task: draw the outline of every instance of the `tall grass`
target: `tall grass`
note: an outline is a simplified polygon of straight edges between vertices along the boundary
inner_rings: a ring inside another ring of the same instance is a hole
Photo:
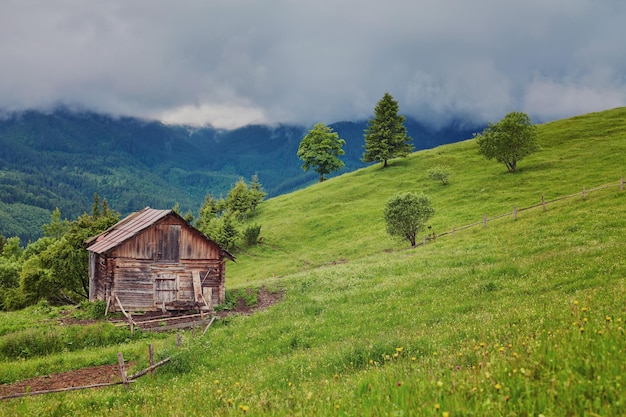
[[[540,201],[541,194],[556,196],[578,192],[583,187],[617,182],[626,165],[626,110],[619,109],[540,126],[541,152],[521,162],[518,174],[507,174],[505,168],[479,158],[471,141],[417,153],[384,169],[373,166],[264,203],[253,221],[263,225],[264,243],[237,257],[237,264],[228,264],[228,286],[241,289],[261,284],[285,290],[283,302],[250,316],[233,316],[215,323],[205,335],[186,333],[181,348],[175,348],[175,336],[159,341],[159,354],[173,356],[171,365],[160,368],[155,378],[146,377],[127,390],[120,388],[14,400],[0,404],[0,415],[80,415],[282,415],[499,416],[626,415],[625,363],[626,273],[623,238],[626,227],[626,193],[613,188],[552,204],[545,213],[540,209],[523,211],[516,221],[508,217],[438,239],[416,249],[385,235],[381,214],[387,197],[403,190],[425,190],[437,210],[431,226],[438,231],[480,220],[485,213],[493,215]],[[427,179],[428,167],[446,164],[453,172],[448,187]],[[132,357],[146,363],[137,349]],[[101,350],[112,356],[112,347]]]

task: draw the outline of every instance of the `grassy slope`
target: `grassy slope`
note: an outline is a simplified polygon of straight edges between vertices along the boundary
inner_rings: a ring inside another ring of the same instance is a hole
[[[406,191],[423,191],[430,196],[436,213],[431,226],[438,233],[482,220],[483,213],[491,217],[513,211],[513,206],[526,207],[540,202],[542,193],[547,200],[581,191],[583,186],[588,188],[609,183],[618,183],[626,168],[626,108],[578,117],[540,126],[539,141],[542,149],[521,162],[517,174],[507,174],[504,165],[486,161],[478,154],[476,144],[471,140],[416,153],[407,159],[394,161],[384,170],[379,165],[356,171],[290,194],[275,198],[260,207],[257,222],[261,223],[265,245],[252,251],[251,256],[240,256],[237,263],[228,267],[231,285],[294,272],[336,261],[351,260],[377,254],[386,249],[398,249],[406,246],[405,242],[394,242],[386,235],[382,215],[386,200],[396,193]],[[447,165],[452,173],[450,184],[445,187],[428,179],[428,170],[435,165]]]
[[[551,123],[540,127],[541,152],[521,162],[518,174],[507,174],[503,166],[480,159],[472,140],[417,153],[384,169],[373,166],[264,203],[253,220],[263,225],[264,244],[238,256],[238,263],[228,265],[230,287],[267,285],[285,289],[285,301],[263,312],[218,322],[204,338],[185,336],[185,346],[154,380],[141,380],[127,392],[119,388],[10,401],[0,404],[0,414],[40,414],[163,415],[239,415],[249,407],[249,414],[287,415],[444,415],[543,415],[626,414],[623,356],[626,350],[623,322],[626,317],[626,263],[623,240],[626,223],[626,193],[614,187],[550,205],[546,213],[539,208],[521,212],[518,221],[505,218],[447,236],[415,250],[385,235],[381,212],[388,197],[400,191],[421,190],[430,195],[437,212],[431,223],[437,233],[481,220],[485,212],[491,217],[539,202],[543,193],[548,200],[599,185],[617,183],[626,166],[626,108]],[[453,172],[450,185],[445,187],[426,179],[429,167],[446,163]],[[24,373],[23,369],[46,369],[46,360],[2,364],[0,376]],[[49,364],[90,362],[93,351],[51,358]],[[140,368],[146,361],[136,343],[118,348]]]

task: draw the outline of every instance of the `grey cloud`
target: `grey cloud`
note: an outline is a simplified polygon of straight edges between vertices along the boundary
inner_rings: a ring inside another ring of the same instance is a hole
[[[170,122],[210,123],[227,127],[253,122],[290,122],[311,123],[370,117],[376,103],[387,90],[398,99],[402,113],[436,125],[458,116],[480,121],[496,120],[510,110],[523,110],[543,121],[626,104],[626,54],[624,49],[626,5],[619,1],[592,2],[585,0],[531,0],[524,2],[445,0],[335,1],[259,0],[167,1],[163,0],[111,1],[28,0],[22,1],[1,0],[0,36],[0,109],[48,108],[60,103],[115,114],[160,118]]]

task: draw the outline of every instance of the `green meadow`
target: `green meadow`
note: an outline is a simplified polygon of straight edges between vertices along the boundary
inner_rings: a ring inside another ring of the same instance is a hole
[[[148,366],[147,345],[153,343],[158,359],[172,357],[171,362],[131,385],[20,398],[0,401],[0,415],[213,416],[267,415],[272,416],[617,416],[626,415],[626,190],[620,190],[620,178],[626,176],[626,107],[538,125],[540,151],[519,162],[517,173],[509,174],[505,166],[482,158],[473,139],[394,159],[386,169],[377,164],[262,203],[248,222],[261,225],[262,243],[237,253],[237,262],[227,264],[227,290],[265,288],[285,294],[279,303],[248,316],[235,315],[216,321],[203,336],[200,331],[182,331],[182,344],[177,347],[177,334],[134,334],[101,322],[97,332],[55,324],[62,309],[38,304],[20,312],[0,313],[0,384],[93,365],[117,363],[116,352],[123,352],[132,373]],[[425,192],[436,210],[427,233],[446,234],[416,247],[386,235],[382,212],[389,197],[404,191]],[[444,165],[452,172],[448,186],[428,179],[429,169]],[[542,195],[549,204],[541,208]]]

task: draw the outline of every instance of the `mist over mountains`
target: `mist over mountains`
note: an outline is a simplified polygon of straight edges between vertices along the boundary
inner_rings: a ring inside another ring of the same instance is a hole
[[[58,206],[63,218],[70,219],[90,210],[94,193],[107,200],[110,206],[124,215],[147,206],[158,208],[172,208],[177,202],[183,212],[191,211],[196,214],[206,194],[223,197],[241,176],[248,181],[256,173],[269,197],[284,194],[317,181],[316,172],[303,172],[296,154],[300,141],[312,126],[283,125],[273,126],[251,125],[232,130],[175,126],[133,118],[118,118],[90,112],[76,112],[60,109],[50,113],[30,111],[4,115],[0,120],[0,231],[5,237],[20,236],[23,243],[41,236],[41,225],[49,222],[51,212]],[[443,144],[467,139],[484,127],[459,121],[435,130],[408,118],[405,124],[416,150],[431,148]],[[368,121],[339,121],[329,125],[346,141],[343,170],[336,175],[366,166],[361,160],[364,142],[363,133]]]

